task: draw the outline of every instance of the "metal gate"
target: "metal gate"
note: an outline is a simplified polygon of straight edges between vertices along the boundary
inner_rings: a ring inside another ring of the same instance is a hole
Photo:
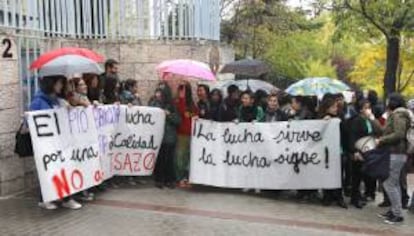
[[[220,16],[219,12],[220,0],[0,0],[0,28],[12,32],[15,37],[19,56],[19,79],[21,86],[22,110],[27,110],[34,94],[38,87],[37,72],[28,70],[29,65],[42,53],[52,47],[50,39],[58,38],[75,39],[102,39],[121,40],[125,39],[180,40],[219,40],[220,30]]]

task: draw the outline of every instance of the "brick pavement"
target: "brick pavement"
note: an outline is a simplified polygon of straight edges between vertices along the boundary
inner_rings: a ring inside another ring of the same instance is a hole
[[[275,195],[271,192],[266,192],[260,195],[250,194],[243,194],[237,190],[229,190],[201,187],[196,187],[190,190],[161,190],[148,185],[135,187],[124,187],[120,189],[112,189],[98,195],[98,200],[77,211],[62,209],[55,211],[47,211],[39,209],[33,196],[23,196],[0,201],[0,235],[320,235],[324,234],[335,235],[414,235],[414,215],[407,215],[405,224],[399,227],[386,225],[374,215],[381,210],[372,203],[364,210],[353,209],[345,210],[335,207],[324,207],[317,204],[299,203],[292,199],[292,194]]]

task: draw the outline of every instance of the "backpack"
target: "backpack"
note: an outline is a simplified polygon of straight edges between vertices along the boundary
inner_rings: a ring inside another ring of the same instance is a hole
[[[406,137],[407,141],[407,153],[409,154],[413,154],[414,152],[414,114],[412,111],[408,110],[407,110],[409,115],[410,121],[409,128],[408,128]]]

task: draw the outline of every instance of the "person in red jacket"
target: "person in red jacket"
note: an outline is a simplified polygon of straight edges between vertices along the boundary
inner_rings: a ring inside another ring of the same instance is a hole
[[[193,100],[192,89],[190,83],[186,81],[182,81],[178,87],[177,97],[175,103],[179,114],[181,119],[181,123],[177,130],[178,136],[177,148],[176,157],[176,174],[179,187],[190,187],[188,180],[189,174],[190,152],[190,143],[191,131],[192,119],[198,116],[197,108]]]

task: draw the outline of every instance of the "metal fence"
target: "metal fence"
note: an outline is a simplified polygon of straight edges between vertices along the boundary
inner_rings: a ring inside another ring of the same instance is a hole
[[[220,0],[0,0],[0,27],[4,27],[19,30],[27,30],[40,33],[47,37],[99,38],[120,39],[126,38],[145,39],[169,39],[173,40],[192,39],[219,40],[220,26],[220,17],[219,12]]]
[[[46,42],[48,38],[99,39],[119,40],[126,39],[179,40],[219,40],[220,24],[219,8],[220,0],[0,0],[0,28],[15,31],[19,56],[19,74],[22,96],[21,102],[22,110],[27,110],[32,98],[38,87],[37,72],[28,70],[29,65],[42,53],[49,50],[50,44]]]

